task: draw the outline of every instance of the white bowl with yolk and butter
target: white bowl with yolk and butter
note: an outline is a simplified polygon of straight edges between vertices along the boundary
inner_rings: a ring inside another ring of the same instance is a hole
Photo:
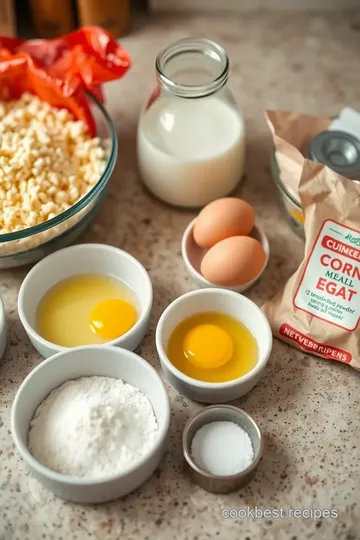
[[[42,301],[51,291],[65,280],[72,279],[83,276],[108,276],[112,279],[117,279],[133,292],[136,302],[137,317],[134,324],[124,333],[113,339],[107,336],[103,343],[109,345],[115,345],[133,351],[140,343],[144,337],[147,330],[153,299],[152,285],[148,274],[145,269],[133,256],[122,250],[112,246],[100,244],[79,244],[60,250],[48,256],[34,266],[26,276],[20,288],[18,299],[18,311],[21,322],[32,344],[39,352],[45,358],[72,348],[46,338],[38,328],[38,311]],[[113,314],[117,303],[108,299],[107,304],[111,311],[107,314],[107,324],[117,323]],[[78,323],[76,319],[77,315],[74,310],[74,326]],[[82,343],[82,345],[90,345],[93,343]],[[123,313],[119,313],[119,322]]]
[[[269,323],[260,308],[253,302],[244,296],[226,289],[214,288],[191,291],[178,298],[167,307],[159,319],[156,331],[156,346],[163,372],[168,381],[182,394],[195,401],[206,403],[225,403],[241,397],[250,391],[259,381],[263,375],[271,352],[273,339]],[[186,355],[185,349],[192,348],[195,354],[191,361],[196,369],[206,367],[209,371],[209,380],[200,380],[183,372],[175,366],[175,362],[170,360],[171,355],[172,339],[175,331],[186,321],[200,314],[207,314],[215,312],[222,316],[228,316],[242,324],[254,338],[257,347],[256,362],[242,375],[218,382],[211,375],[211,370],[216,370],[232,360],[233,348],[235,341],[224,329],[215,325],[196,325],[188,332],[184,336],[183,342],[178,345],[184,348],[182,352]],[[200,351],[202,342],[205,351]]]

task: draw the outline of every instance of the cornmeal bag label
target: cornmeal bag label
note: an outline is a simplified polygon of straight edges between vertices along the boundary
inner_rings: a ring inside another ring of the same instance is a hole
[[[323,224],[310,254],[304,271],[294,297],[294,306],[322,320],[330,322],[350,331],[356,330],[359,320],[359,315],[354,306],[356,301],[360,302],[360,250],[350,243],[360,239],[360,231],[350,229],[332,220],[327,220]]]
[[[327,359],[340,361],[360,370],[360,184],[343,177],[322,165],[305,160],[299,188],[299,192],[305,219],[304,223],[306,240],[304,259],[295,274],[289,279],[284,288],[262,307],[270,322],[274,335],[297,348]]]

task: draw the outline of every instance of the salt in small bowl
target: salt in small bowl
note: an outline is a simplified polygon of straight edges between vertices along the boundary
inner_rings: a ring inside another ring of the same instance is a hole
[[[259,426],[251,416],[243,410],[234,406],[226,405],[214,405],[206,408],[193,416],[187,423],[183,431],[182,441],[183,453],[188,470],[193,480],[206,491],[214,493],[229,493],[246,486],[253,478],[263,453],[263,438]],[[244,470],[236,474],[223,476],[211,474],[197,465],[191,454],[191,447],[193,439],[197,431],[205,425],[216,421],[222,421],[233,422],[243,429],[249,436],[253,447],[254,455],[252,463]]]
[[[182,237],[181,250],[182,256],[187,270],[190,276],[197,285],[201,288],[209,288],[213,287],[218,288],[219,286],[205,279],[201,273],[201,262],[208,250],[197,245],[193,237],[193,230],[197,217],[188,225]],[[260,242],[265,252],[266,256],[264,265],[260,273],[252,280],[244,284],[236,286],[222,286],[222,288],[241,293],[249,289],[256,283],[263,273],[267,266],[270,254],[269,242],[263,230],[256,223],[249,235]]]

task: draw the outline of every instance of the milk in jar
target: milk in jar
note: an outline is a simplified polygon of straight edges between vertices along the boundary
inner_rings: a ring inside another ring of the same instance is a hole
[[[159,55],[156,62],[158,85],[143,110],[139,121],[137,146],[139,172],[145,185],[155,196],[172,205],[191,208],[200,207],[218,198],[230,194],[240,182],[244,169],[245,136],[244,121],[226,85],[228,77],[229,65],[225,51],[213,42],[206,40],[185,39],[172,45]]]

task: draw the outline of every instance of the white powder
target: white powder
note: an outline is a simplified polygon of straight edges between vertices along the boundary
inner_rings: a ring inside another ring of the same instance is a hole
[[[193,459],[198,466],[209,473],[220,476],[226,476],[236,474],[246,469],[252,462],[254,458],[254,453],[252,443],[248,434],[239,426],[233,422],[227,421],[217,421],[202,426],[194,435],[191,446],[191,454]]]
[[[134,463],[152,448],[156,439],[158,426],[150,401],[137,388],[118,379],[99,376],[92,376],[66,382],[56,389],[40,404],[30,425],[28,440],[29,451],[42,464],[53,470],[63,474],[84,477],[97,477],[120,472]]]

